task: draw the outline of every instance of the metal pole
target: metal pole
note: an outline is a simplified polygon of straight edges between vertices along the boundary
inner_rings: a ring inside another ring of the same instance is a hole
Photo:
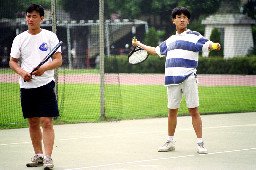
[[[70,28],[68,24],[67,27],[67,36],[68,50],[68,57],[69,65],[69,69],[72,69],[72,65],[71,52],[71,43],[70,32]]]
[[[106,44],[107,52],[107,56],[110,56],[110,48],[109,35],[109,25],[107,21],[105,24],[105,28],[106,34],[105,32],[106,40]]]
[[[105,119],[106,118],[105,114],[105,110],[104,89],[104,0],[99,0],[99,33],[100,51],[100,100],[101,114],[101,118]]]
[[[57,24],[56,19],[56,0],[51,0],[51,6],[52,22],[52,32],[56,34],[57,34],[57,31],[56,24],[57,26],[56,22]],[[55,83],[56,83],[55,87],[54,91],[55,90],[57,100],[58,102],[58,69],[56,68],[54,72]]]

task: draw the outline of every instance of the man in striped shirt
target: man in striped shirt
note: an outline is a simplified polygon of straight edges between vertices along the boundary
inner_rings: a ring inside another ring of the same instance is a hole
[[[200,33],[192,31],[187,28],[190,18],[190,13],[188,9],[183,7],[178,7],[172,10],[172,20],[176,27],[176,35],[173,35],[156,47],[147,46],[139,41],[132,41],[133,46],[140,46],[148,52],[154,55],[158,55],[161,57],[166,56],[165,71],[165,86],[167,86],[168,102],[169,113],[168,116],[168,135],[167,142],[163,146],[159,148],[158,152],[165,152],[175,150],[175,146],[174,135],[176,127],[177,121],[177,115],[180,105],[182,97],[182,94],[184,94],[189,112],[192,118],[192,122],[197,138],[197,152],[201,154],[207,154],[207,150],[204,146],[204,143],[202,137],[202,121],[198,110],[199,102],[197,80],[196,70],[198,63],[198,56],[199,52],[203,51],[212,50],[220,50],[221,47],[219,43],[215,43],[203,37]],[[216,47],[214,49],[213,43]]]

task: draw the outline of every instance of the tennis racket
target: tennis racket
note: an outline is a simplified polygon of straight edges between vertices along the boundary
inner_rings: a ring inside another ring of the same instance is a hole
[[[33,69],[31,73],[30,73],[32,77],[32,73],[40,68],[40,66],[41,66],[46,62],[48,61],[50,57],[54,54],[63,43],[61,40],[49,53],[38,65],[37,67]]]
[[[138,64],[143,62],[148,58],[148,54],[146,50],[145,50],[139,46],[135,46],[137,47],[134,47],[132,51],[128,54],[128,60],[130,64]],[[134,36],[133,40],[136,41],[136,39]]]

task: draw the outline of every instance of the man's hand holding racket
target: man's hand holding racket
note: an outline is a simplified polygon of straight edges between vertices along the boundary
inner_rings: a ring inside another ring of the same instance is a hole
[[[140,42],[140,41],[137,40],[135,36],[132,40],[132,44],[134,47],[139,46]]]
[[[42,65],[40,68],[33,72],[32,73],[32,74],[25,71],[21,74],[21,75],[25,82],[29,82],[32,81],[33,75],[36,76],[40,76],[46,71],[47,71]],[[34,69],[37,67],[33,68]]]
[[[23,78],[25,82],[30,82],[32,79],[32,75],[29,73],[23,70],[21,74],[20,74],[22,78]]]

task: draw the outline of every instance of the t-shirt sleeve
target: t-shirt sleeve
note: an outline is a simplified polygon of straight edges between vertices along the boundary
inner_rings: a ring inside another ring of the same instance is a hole
[[[159,46],[157,46],[155,50],[157,54],[161,57],[163,57],[167,55],[167,49],[168,51],[167,47],[166,42],[162,42]]]
[[[56,34],[54,33],[52,33],[52,34],[51,38],[52,36],[51,40],[52,44],[51,42],[51,49],[53,49],[59,42],[59,40]],[[62,50],[61,52],[61,48],[60,46],[56,52],[60,52],[61,54]]]
[[[16,59],[20,58],[21,53],[20,48],[20,44],[19,37],[15,37],[12,44],[11,50],[10,57],[14,58],[18,58]]]

